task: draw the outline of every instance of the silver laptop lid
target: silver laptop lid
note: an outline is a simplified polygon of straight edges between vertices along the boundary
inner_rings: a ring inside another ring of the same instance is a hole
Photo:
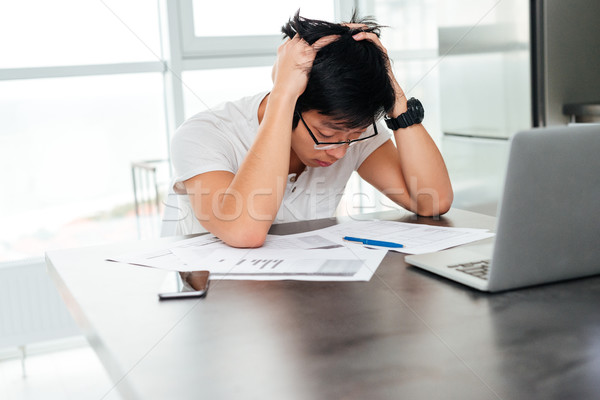
[[[490,278],[490,290],[500,290],[591,275],[600,273],[600,125],[583,125],[579,126],[536,129],[517,133],[512,140],[504,190],[499,210],[497,233]]]

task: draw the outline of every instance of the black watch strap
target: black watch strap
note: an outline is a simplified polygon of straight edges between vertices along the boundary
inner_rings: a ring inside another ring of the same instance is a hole
[[[412,125],[417,124],[422,122],[424,117],[424,109],[420,101],[412,96],[407,102],[407,111],[394,118],[385,118],[385,122],[389,129],[395,130],[408,127]]]

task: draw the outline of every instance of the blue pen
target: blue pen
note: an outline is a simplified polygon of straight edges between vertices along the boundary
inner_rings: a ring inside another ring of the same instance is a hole
[[[401,248],[405,247],[401,244],[392,242],[373,240],[368,239],[346,236],[342,238],[344,240],[353,242],[357,242],[361,243],[365,245],[369,245],[383,247],[397,248]]]

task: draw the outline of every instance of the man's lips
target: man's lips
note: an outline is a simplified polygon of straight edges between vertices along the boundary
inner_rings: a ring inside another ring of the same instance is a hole
[[[328,167],[328,166],[332,165],[332,163],[326,162],[320,160],[316,160],[317,163],[322,167]]]

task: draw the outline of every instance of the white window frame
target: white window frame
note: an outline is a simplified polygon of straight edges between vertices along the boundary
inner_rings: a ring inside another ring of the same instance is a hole
[[[180,0],[179,5],[179,16],[182,40],[182,54],[184,58],[242,56],[271,55],[281,42],[281,35],[275,35],[233,36],[218,36],[204,37],[195,35],[193,15],[193,0]]]
[[[193,16],[193,0],[179,0],[179,17],[181,33],[182,54],[184,59],[191,59],[200,57],[207,58],[256,56],[275,55],[277,47],[281,44],[282,39],[281,35],[268,35],[205,37],[195,35]],[[357,4],[357,0],[334,0],[334,6],[335,20],[338,21],[349,18],[353,9]]]

